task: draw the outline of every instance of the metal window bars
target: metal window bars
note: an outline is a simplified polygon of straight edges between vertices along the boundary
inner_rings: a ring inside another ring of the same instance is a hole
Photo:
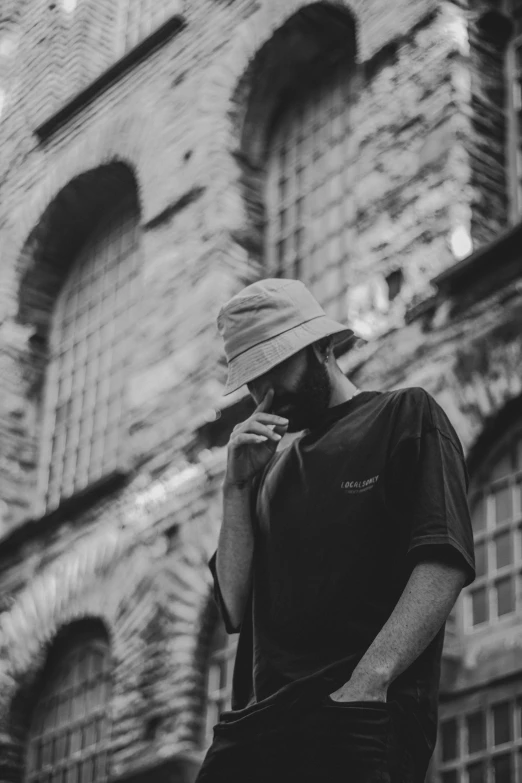
[[[129,334],[133,319],[133,308],[136,298],[136,282],[139,265],[139,218],[134,196],[121,204],[93,233],[76,258],[56,304],[51,333],[51,356],[46,378],[41,443],[38,499],[42,513],[54,510],[63,499],[73,495],[118,467],[122,460],[122,419],[125,407],[126,376],[129,351]]]
[[[351,121],[354,87],[354,62],[344,59],[325,65],[319,75],[306,81],[303,91],[297,89],[278,115],[269,142],[266,185],[266,252],[268,273],[274,276],[299,278],[307,285],[331,317],[346,320],[346,265],[353,251],[355,214],[353,194],[355,151],[356,146]]]
[[[33,712],[27,748],[24,783],[103,783],[108,780],[109,771],[108,744],[110,732],[110,721],[108,708],[111,687],[109,646],[100,639],[83,639],[81,643],[74,645],[58,662],[44,686]]]

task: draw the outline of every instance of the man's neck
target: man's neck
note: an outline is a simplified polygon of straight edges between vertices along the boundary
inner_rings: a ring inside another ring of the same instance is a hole
[[[329,407],[333,407],[351,399],[358,390],[356,386],[347,378],[341,374],[338,377],[336,374],[332,380],[332,394],[330,400]]]

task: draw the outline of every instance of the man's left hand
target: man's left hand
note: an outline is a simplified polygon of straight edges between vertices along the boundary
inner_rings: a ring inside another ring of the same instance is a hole
[[[339,689],[329,696],[335,701],[343,702],[362,701],[374,701],[387,702],[387,686],[380,682],[364,679],[359,679],[354,674],[351,679]]]

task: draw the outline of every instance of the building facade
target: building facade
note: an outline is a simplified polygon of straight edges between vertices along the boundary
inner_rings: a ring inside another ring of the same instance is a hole
[[[242,287],[264,276],[296,276],[308,284],[330,315],[349,323],[365,339],[338,360],[357,386],[370,390],[422,385],[444,407],[462,439],[468,461],[478,574],[448,621],[442,676],[440,737],[430,776],[433,783],[511,783],[522,778],[522,8],[520,0],[346,0],[311,4],[298,0],[3,0],[0,17],[0,781],[13,783],[194,780],[219,713],[228,705],[235,638],[227,639],[216,612],[207,562],[217,543],[227,438],[232,427],[252,410],[244,392],[222,399],[226,369],[215,321],[220,304]]]

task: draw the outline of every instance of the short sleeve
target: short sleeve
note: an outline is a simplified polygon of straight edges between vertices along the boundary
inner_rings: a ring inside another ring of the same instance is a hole
[[[458,554],[467,574],[465,584],[469,585],[475,578],[475,565],[473,535],[467,496],[468,476],[463,452],[458,437],[442,409],[426,394],[424,404],[420,398],[419,403],[427,406],[426,415],[421,415],[418,419],[420,425],[416,435],[409,434],[399,442],[391,455],[388,474],[388,488],[406,549],[406,557],[412,564],[429,554],[429,547],[437,547],[438,556],[448,547]]]
[[[217,572],[217,567],[216,563],[217,559],[217,549],[208,562],[208,566],[212,574],[214,587],[213,592],[214,599],[217,605],[225,627],[226,633],[231,634],[238,633],[240,630],[240,625],[236,626],[233,625],[224,601],[219,583]]]

